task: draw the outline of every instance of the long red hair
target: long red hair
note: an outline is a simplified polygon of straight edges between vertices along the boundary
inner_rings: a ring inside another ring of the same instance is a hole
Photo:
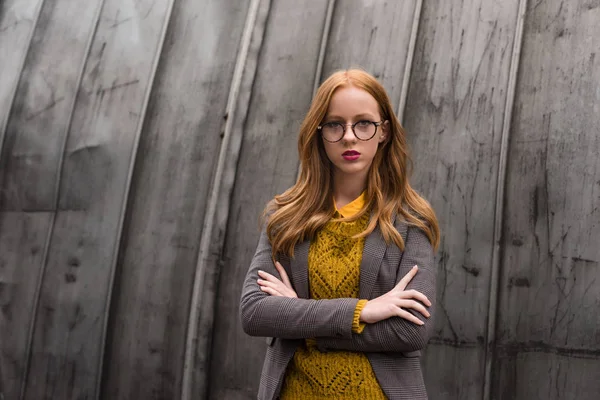
[[[355,220],[370,212],[371,216],[368,227],[356,237],[364,237],[371,233],[379,223],[385,242],[394,242],[400,249],[404,249],[403,241],[393,224],[392,216],[396,213],[408,223],[423,230],[436,250],[439,244],[440,234],[437,219],[431,205],[411,187],[408,179],[412,165],[404,132],[383,86],[373,76],[362,70],[352,69],[335,72],[320,85],[300,129],[298,140],[298,151],[300,159],[300,174],[295,184],[281,195],[276,195],[265,209],[265,215],[269,215],[267,226],[267,234],[272,245],[274,260],[279,252],[293,257],[295,245],[299,242],[312,239],[316,234],[334,215],[332,166],[327,156],[317,128],[326,115],[332,95],[338,88],[351,86],[364,90],[373,96],[378,103],[383,120],[389,121],[389,131],[385,141],[380,144],[369,171],[367,181],[365,206],[357,215],[343,220]]]

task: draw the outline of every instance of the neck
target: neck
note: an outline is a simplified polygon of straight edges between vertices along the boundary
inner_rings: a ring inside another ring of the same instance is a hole
[[[358,177],[354,174],[350,176],[342,174],[338,172],[339,173],[334,173],[333,182],[333,194],[336,205],[338,209],[344,206],[360,196],[361,193],[365,190],[367,178],[366,173],[362,177]]]

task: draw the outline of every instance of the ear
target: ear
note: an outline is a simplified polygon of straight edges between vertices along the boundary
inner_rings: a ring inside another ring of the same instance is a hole
[[[385,120],[381,126],[380,125],[381,132],[378,137],[378,143],[382,143],[386,141],[389,135],[390,129],[390,124],[389,120]]]

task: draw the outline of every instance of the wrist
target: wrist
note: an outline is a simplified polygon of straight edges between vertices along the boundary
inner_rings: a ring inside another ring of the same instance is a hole
[[[358,317],[358,321],[361,323],[367,323],[367,321],[365,319],[365,315],[364,310],[367,305],[369,301],[370,300],[364,300],[364,303],[361,304],[360,311]],[[363,301],[362,299],[361,301]]]
[[[353,333],[361,333],[364,328],[365,324],[365,322],[360,318],[363,314],[363,310],[366,305],[369,301],[365,299],[362,299],[358,301],[354,313],[352,328]]]

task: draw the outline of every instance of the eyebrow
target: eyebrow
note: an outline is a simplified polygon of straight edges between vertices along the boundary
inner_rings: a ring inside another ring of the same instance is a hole
[[[354,116],[351,118],[354,120],[368,119],[371,120],[371,119],[376,120],[375,116],[369,113],[362,113]],[[340,116],[332,115],[326,115],[325,120],[341,120],[345,119]]]

